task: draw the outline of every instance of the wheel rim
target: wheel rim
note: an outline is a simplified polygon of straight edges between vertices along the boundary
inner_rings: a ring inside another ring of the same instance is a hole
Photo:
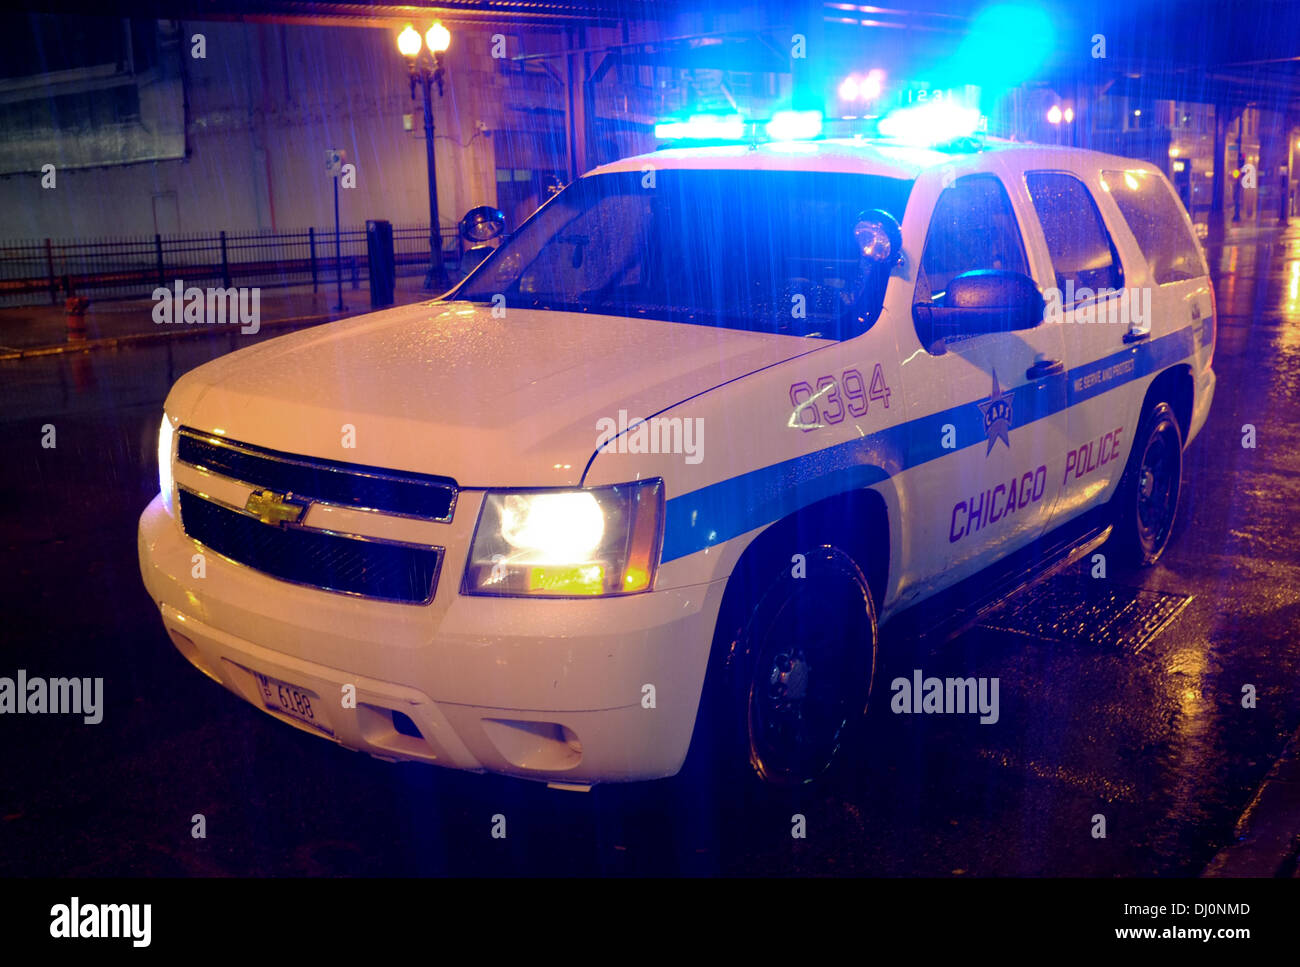
[[[1156,426],[1147,442],[1138,471],[1137,484],[1137,506],[1138,528],[1144,544],[1152,550],[1159,549],[1168,537],[1176,509],[1180,471],[1180,450],[1176,429],[1167,419]]]
[[[786,783],[810,781],[830,766],[851,721],[862,712],[864,675],[869,683],[874,650],[870,619],[863,604],[862,589],[847,578],[836,580],[832,594],[825,581],[810,578],[788,580],[781,606],[758,643],[749,690],[748,719],[751,764],[766,780]]]

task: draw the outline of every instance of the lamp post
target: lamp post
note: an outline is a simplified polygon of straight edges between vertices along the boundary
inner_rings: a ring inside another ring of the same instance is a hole
[[[432,103],[432,86],[436,84],[439,96],[443,96],[443,69],[440,56],[449,48],[451,33],[437,21],[428,30],[422,40],[419,34],[411,25],[407,25],[397,37],[398,50],[407,59],[412,100],[418,83],[422,89],[430,215],[430,238],[431,260],[424,282],[424,289],[444,291],[451,286],[444,266],[438,210]]]

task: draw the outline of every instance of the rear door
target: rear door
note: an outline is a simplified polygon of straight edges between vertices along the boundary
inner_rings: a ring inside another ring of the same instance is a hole
[[[1060,525],[1109,496],[1120,476],[1136,425],[1139,385],[1137,378],[1137,343],[1129,338],[1130,323],[1142,323],[1149,305],[1143,305],[1141,288],[1127,288],[1124,268],[1115,243],[1101,215],[1091,188],[1078,174],[1060,170],[1027,171],[1024,178],[1051,265],[1053,284],[1046,292],[1049,326],[1060,331],[1069,370],[1066,388],[1068,402],[1067,439],[1062,466],[1055,483],[1059,491],[1053,522]]]

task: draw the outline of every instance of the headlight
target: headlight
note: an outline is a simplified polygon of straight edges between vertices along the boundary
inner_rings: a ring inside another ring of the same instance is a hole
[[[173,511],[173,470],[172,466],[173,444],[175,433],[174,427],[169,417],[164,413],[160,424],[158,442],[158,470],[160,491],[165,508],[170,515]]]
[[[489,492],[485,495],[468,561],[462,589],[465,594],[574,597],[633,593],[650,589],[660,553],[663,513],[663,487],[660,478],[601,488],[565,491]]]

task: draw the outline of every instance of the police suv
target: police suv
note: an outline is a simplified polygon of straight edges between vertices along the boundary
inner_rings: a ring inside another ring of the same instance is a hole
[[[887,138],[849,137],[672,148],[599,167],[552,198],[445,297],[279,337],[203,365],[179,380],[166,400],[159,439],[160,491],[141,516],[138,543],[143,578],[174,644],[202,672],[285,723],[379,757],[508,774],[569,788],[674,775],[690,754],[781,786],[809,782],[831,767],[872,697],[881,630],[909,634],[967,625],[1012,592],[1099,547],[1150,564],[1165,550],[1178,503],[1183,451],[1205,423],[1214,391],[1215,297],[1194,228],[1166,179],[1153,165],[1088,151],[965,138],[930,147]]]

